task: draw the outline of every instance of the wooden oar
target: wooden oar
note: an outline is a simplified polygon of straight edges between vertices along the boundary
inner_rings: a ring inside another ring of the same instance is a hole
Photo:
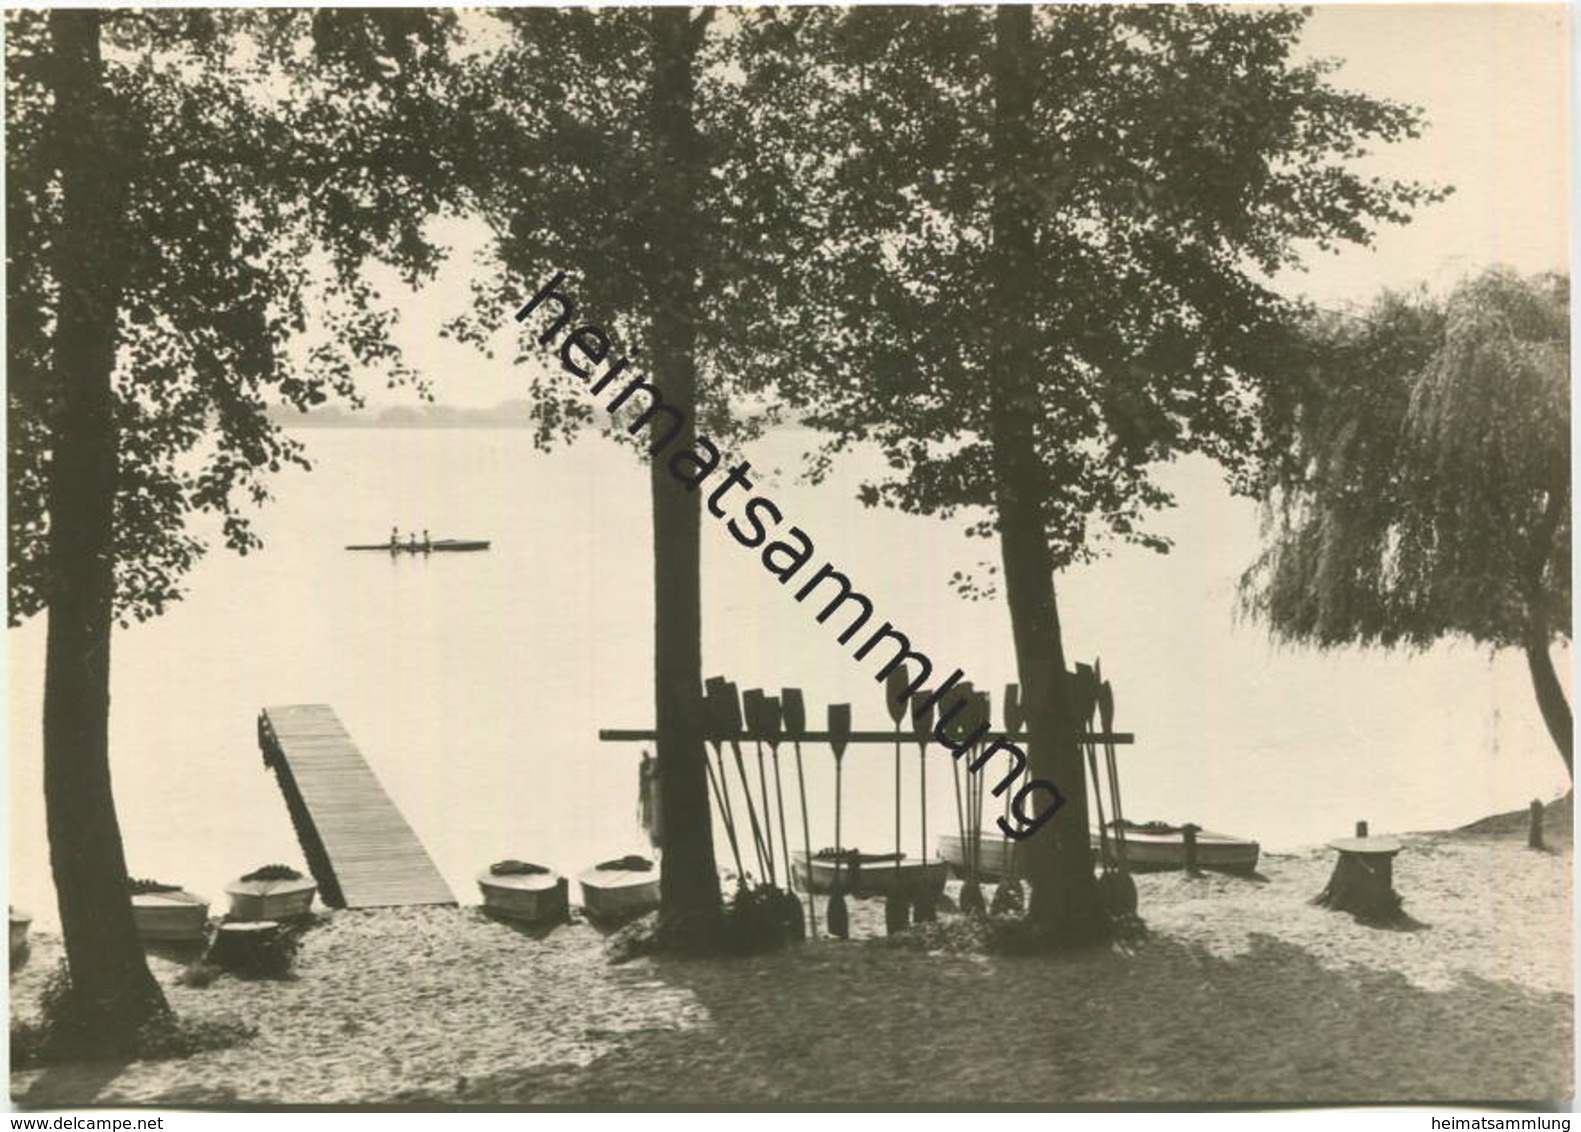
[[[966,859],[966,879],[961,890],[960,905],[962,913],[979,914],[987,910],[978,875],[979,860],[977,849],[980,827],[976,787],[980,776],[968,771],[965,776],[965,806],[962,818],[963,852]],[[958,723],[957,734],[969,734],[974,730],[980,708],[979,696],[971,683],[964,681],[957,685],[957,692],[964,706],[964,722]],[[975,746],[951,762],[957,765],[964,759],[968,765],[974,760]]]
[[[827,924],[831,934],[843,939],[849,937],[849,922],[843,885],[844,852],[841,837],[842,803],[842,760],[847,744],[846,736],[851,732],[851,708],[849,704],[831,704],[828,709],[828,730],[836,768],[836,804],[835,811],[836,868],[827,911]],[[809,878],[811,874],[811,862],[809,862]]]
[[[1001,828],[1001,876],[989,908],[992,913],[1004,915],[1022,912],[1025,907],[1025,891],[1015,867],[1015,852],[1008,835],[1011,817],[1011,793],[1008,789],[1005,793],[1003,821]],[[1006,685],[1004,710],[1005,730],[1012,734],[1020,733],[1027,722],[1018,684],[1012,683]]]
[[[1104,736],[1105,759],[1109,778],[1111,806],[1114,823],[1114,843],[1117,851],[1118,873],[1114,883],[1114,902],[1123,914],[1135,913],[1138,902],[1138,891],[1129,869],[1128,850],[1115,747],[1110,737],[1113,733],[1114,703],[1113,690],[1108,681],[1101,679],[1101,671],[1095,661],[1095,679],[1099,680],[1096,696],[1100,722]]]
[[[913,733],[919,745],[919,769],[921,810],[920,823],[922,878],[915,900],[913,918],[915,922],[933,922],[937,916],[937,894],[933,892],[925,877],[928,854],[927,829],[927,766],[926,757],[933,716],[933,702],[923,693],[919,692],[911,697],[910,708]]]
[[[983,907],[987,906],[982,895],[983,843],[983,776],[973,772],[966,781],[972,784],[975,794],[974,813],[972,817],[972,881],[977,882],[977,902]],[[990,705],[988,701],[988,692],[974,692],[972,718],[983,721],[990,718]],[[991,741],[986,737],[977,744],[977,754],[981,754]]]
[[[801,689],[783,688],[780,696],[785,729],[792,742],[795,755],[806,861],[805,891],[810,932],[814,939],[818,936],[814,896],[811,882],[813,855],[811,847],[807,801],[800,736],[807,732],[805,706]],[[788,874],[794,876],[794,871],[788,868]]]
[[[783,721],[781,700],[777,697],[764,695],[763,717],[774,770],[777,808],[782,852],[780,858],[785,871],[784,893],[787,900],[787,913],[791,917],[797,939],[806,937],[806,923],[801,911],[800,903],[793,894],[793,870],[791,854],[788,843],[788,828],[785,816],[782,781],[778,749],[781,738]]]
[[[766,697],[760,689],[751,689],[743,692],[743,706],[749,732],[753,739],[759,774],[761,816],[767,860],[768,878],[771,885],[778,885],[771,802],[767,789],[767,779],[763,753],[763,743],[768,731],[766,716]]]
[[[901,846],[902,832],[902,729],[908,710],[907,687],[909,679],[904,665],[897,665],[890,673],[886,682],[886,705],[895,727],[894,785],[895,865],[885,903],[886,929],[891,935],[909,926],[911,902],[901,883],[903,854]]]
[[[704,763],[736,865],[738,886],[745,886],[746,874],[740,853],[730,802],[723,758],[723,738],[730,730],[730,717],[723,701],[726,694],[725,681],[720,677],[711,677],[705,683],[704,709],[709,730],[708,739],[714,746],[719,772],[716,778],[713,765],[708,762],[705,751]]]
[[[735,728],[731,733],[729,741],[745,799],[760,871],[760,880],[767,877],[767,857],[762,832],[752,798],[752,791],[738,737],[741,731],[740,701],[735,684],[726,681],[727,700],[734,717]]]
[[[1128,865],[1124,831],[1124,820],[1114,744],[1109,737],[1113,733],[1114,703],[1113,690],[1108,681],[1101,679],[1101,669],[1095,664],[1095,679],[1099,680],[1096,690],[1096,699],[1100,725],[1104,735],[1103,745],[1110,796],[1112,819],[1114,823],[1114,839],[1117,851],[1117,858],[1123,869]]]

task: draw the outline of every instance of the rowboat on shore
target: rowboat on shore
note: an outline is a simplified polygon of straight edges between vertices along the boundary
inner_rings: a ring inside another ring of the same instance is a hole
[[[491,543],[487,540],[442,539],[423,544],[397,543],[361,544],[349,545],[344,548],[349,551],[381,551],[389,553],[410,553],[414,554],[456,552],[475,552],[489,550]]]
[[[485,911],[502,918],[525,923],[553,923],[566,921],[569,912],[568,885],[566,878],[547,868],[519,862],[508,861],[498,863],[478,874],[477,879]]]
[[[1128,825],[1124,834],[1126,863],[1135,871],[1179,870],[1185,867],[1184,835],[1180,828],[1161,823]],[[1198,867],[1217,871],[1248,873],[1255,871],[1261,848],[1256,841],[1201,829],[1196,835]],[[998,831],[984,829],[978,849],[977,879],[988,882],[998,881],[1006,875],[1007,868],[1013,867],[1016,875],[1025,877],[1027,871],[1016,856],[1021,851],[1015,842],[1004,839]],[[968,853],[959,834],[941,834],[938,839],[938,854],[959,878],[967,875]],[[1116,834],[1111,832],[1108,839],[1111,863],[1117,861]],[[1101,839],[1095,830],[1090,835],[1093,851],[1102,852]]]
[[[10,957],[13,962],[25,951],[28,945],[28,938],[32,917],[27,913],[18,911],[13,908],[9,910],[10,925],[9,944]]]
[[[139,893],[131,897],[135,925],[140,937],[146,940],[187,941],[201,940],[205,937],[209,905],[205,899],[187,891],[177,890]]]
[[[1143,825],[1129,824],[1123,831],[1125,860],[1133,871],[1179,870],[1185,868],[1185,840],[1182,828],[1157,821]],[[1248,874],[1255,871],[1260,852],[1259,842],[1205,829],[1196,833],[1197,863],[1200,868],[1226,872]],[[1111,859],[1116,854],[1116,836],[1112,831],[1108,837]],[[1090,834],[1093,850],[1101,849],[1098,832]]]
[[[315,881],[300,876],[293,878],[265,879],[260,880],[240,879],[226,886],[225,891],[230,900],[230,920],[246,922],[281,921],[301,918],[309,915],[317,887]]]
[[[1017,866],[1016,854],[1017,848],[1016,842],[1007,840],[997,829],[983,829],[977,848],[977,879],[993,883],[1006,876],[1009,869]],[[968,849],[960,834],[940,834],[936,843],[939,857],[945,861],[956,876],[963,878],[968,875]],[[1018,869],[1017,875],[1024,875],[1024,869]]]
[[[895,891],[913,895],[923,892],[942,893],[948,875],[948,867],[942,860],[920,861],[907,859],[904,854],[864,854],[848,851],[839,858],[831,853],[815,853],[809,861],[806,851],[792,851],[792,874],[795,885],[803,892],[830,893],[838,873],[845,892],[855,896],[880,896]]]
[[[589,918],[602,921],[616,921],[635,918],[659,907],[660,874],[653,862],[641,857],[631,856],[597,865],[581,872],[577,878],[582,895],[582,907]]]

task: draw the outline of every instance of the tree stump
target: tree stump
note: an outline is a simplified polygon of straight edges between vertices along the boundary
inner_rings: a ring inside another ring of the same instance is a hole
[[[280,977],[288,973],[296,951],[296,937],[288,928],[276,921],[221,922],[210,945],[205,961],[238,975],[254,977]]]
[[[1349,913],[1364,921],[1385,922],[1397,918],[1401,912],[1402,899],[1392,888],[1392,859],[1403,847],[1399,841],[1387,837],[1373,838],[1346,838],[1327,844],[1340,855],[1327,886],[1314,900],[1314,904]]]

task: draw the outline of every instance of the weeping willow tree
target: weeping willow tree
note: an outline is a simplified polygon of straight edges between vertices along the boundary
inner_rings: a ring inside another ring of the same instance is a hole
[[[1570,638],[1570,513],[1568,279],[1554,274],[1526,278],[1495,268],[1464,282],[1443,302],[1426,296],[1386,294],[1361,318],[1332,317],[1313,328],[1305,382],[1295,384],[1273,427],[1286,442],[1282,459],[1271,468],[1265,507],[1265,549],[1241,580],[1242,606],[1281,639],[1327,647],[1357,644],[1422,648],[1444,638],[1462,637],[1495,649],[1520,648],[1527,658],[1540,712],[1572,779],[1572,715],[1549,652],[1553,642]]]

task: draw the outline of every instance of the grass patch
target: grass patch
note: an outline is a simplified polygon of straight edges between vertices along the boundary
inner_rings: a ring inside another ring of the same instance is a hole
[[[13,1021],[10,1032],[12,1071],[119,1056],[145,1060],[181,1059],[206,1050],[228,1048],[256,1035],[256,1029],[238,1021],[180,1019],[167,1009],[158,1011],[122,1044],[107,1039],[101,1019],[83,1007],[73,989],[67,965],[63,960],[55,973],[51,975],[40,996],[40,1011],[37,1018]]]

